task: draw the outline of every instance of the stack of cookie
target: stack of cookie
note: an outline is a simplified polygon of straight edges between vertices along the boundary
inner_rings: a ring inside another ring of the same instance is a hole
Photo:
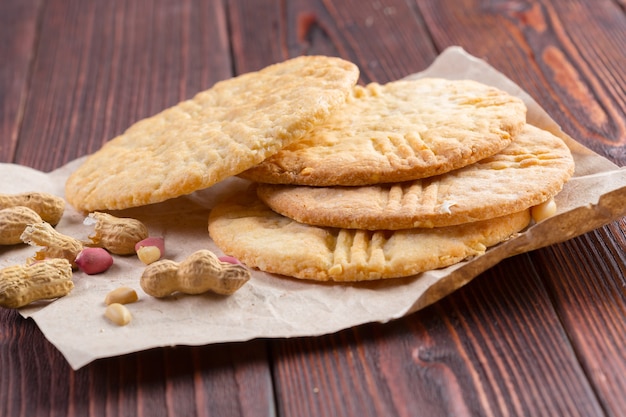
[[[220,248],[249,265],[269,272],[313,280],[356,281],[409,276],[425,271],[445,267],[485,252],[487,248],[505,240],[527,227],[531,221],[530,209],[550,203],[573,173],[574,165],[570,151],[560,138],[526,123],[526,107],[522,101],[500,90],[469,80],[422,79],[354,87],[347,103],[300,140],[239,175],[256,183],[247,195],[222,203],[211,212],[209,233]]]
[[[550,202],[573,173],[573,159],[561,139],[526,123],[526,107],[522,101],[500,90],[475,82],[428,79],[356,86],[359,70],[354,64],[335,57],[302,56],[215,84],[212,88],[135,124],[85,160],[66,182],[66,199],[77,209],[84,212],[125,209],[161,202],[209,187],[237,174],[252,181],[254,186],[245,194],[216,206],[210,213],[209,234],[223,252],[236,257],[249,266],[269,272],[313,280],[356,281],[408,276],[449,265],[477,255],[524,229],[531,221],[530,208]]]

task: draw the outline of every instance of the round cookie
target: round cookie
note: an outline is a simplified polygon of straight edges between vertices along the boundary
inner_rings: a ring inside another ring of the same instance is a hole
[[[494,154],[505,148],[525,124],[526,106],[521,100],[493,87],[469,80],[451,80],[428,78],[417,80],[401,80],[382,85],[373,83],[365,87],[356,86],[346,106],[334,113],[323,123],[317,126],[301,140],[287,147],[258,165],[241,174],[242,178],[265,183],[322,186],[351,186],[404,181],[438,175],[464,166]]]
[[[530,220],[529,210],[480,222],[435,229],[414,229],[398,231],[367,231],[317,227],[296,222],[271,210],[260,201],[252,191],[218,205],[211,212],[209,220],[209,232],[212,239],[223,252],[237,258],[247,265],[268,272],[299,278],[323,281],[359,281],[403,277],[434,269],[446,267],[471,257],[483,254],[487,248],[507,239],[526,227]]]
[[[144,120],[139,121],[91,155],[69,178],[66,184],[66,198],[75,208],[85,211],[128,208],[159,202],[211,186],[225,178],[239,173],[255,165],[301,137],[315,125],[323,121],[338,107],[345,105],[346,99],[358,78],[358,69],[354,64],[338,58],[318,56],[302,56],[217,83],[210,89]]]
[[[558,193],[574,172],[574,162],[569,149],[561,139],[551,133],[527,124],[524,129],[509,146],[498,154],[463,168],[435,177],[408,182],[358,187],[317,187],[259,184],[257,191],[260,198],[275,211],[300,222],[314,225],[352,229],[393,230],[421,227],[441,227],[493,218],[521,211],[546,201]]]

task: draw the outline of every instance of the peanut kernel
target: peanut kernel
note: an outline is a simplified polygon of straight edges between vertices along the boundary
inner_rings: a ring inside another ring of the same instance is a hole
[[[138,300],[138,296],[135,290],[129,287],[118,287],[107,294],[104,301],[107,306],[115,303],[122,304],[127,304],[135,302]]]
[[[114,262],[112,257],[105,249],[93,247],[95,248],[86,248],[81,251],[75,259],[75,263],[80,270],[90,275],[97,274],[108,270],[113,263]]]
[[[342,273],[343,269],[343,268],[341,264],[335,264],[328,270],[328,274],[332,276],[333,275],[337,275]]]
[[[165,251],[164,238],[162,237],[149,237],[142,240],[135,245],[135,250],[139,258],[144,264],[148,265],[160,259],[163,255]]]
[[[556,214],[557,210],[557,205],[553,198],[551,198],[545,202],[531,208],[531,215],[533,219],[536,223],[540,222]]]
[[[123,304],[117,303],[113,303],[108,305],[105,311],[104,316],[113,323],[121,326],[127,325],[131,321],[132,317],[130,312]]]
[[[148,265],[159,260],[161,257],[161,252],[159,248],[155,246],[142,246],[137,251],[137,256],[144,264]]]
[[[217,258],[219,259],[218,260],[223,263],[236,264],[241,264],[241,262],[236,258],[232,256],[221,256]]]

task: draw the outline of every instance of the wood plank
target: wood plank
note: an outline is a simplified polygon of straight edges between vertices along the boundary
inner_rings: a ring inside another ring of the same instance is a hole
[[[268,370],[266,344],[262,341],[238,344],[189,347],[161,348],[113,358],[99,360],[77,371],[72,370],[56,348],[46,341],[34,322],[22,319],[14,310],[1,309],[0,314],[0,367],[3,376],[0,380],[0,416],[22,415],[29,416],[49,415],[52,409],[54,415],[151,416],[165,415],[172,416],[270,416],[274,407],[271,376]]]
[[[30,70],[36,34],[37,18],[39,7],[39,0],[27,0],[19,2],[5,1],[0,3],[0,52],[2,59],[0,66],[0,162],[12,162],[14,157],[18,134],[22,119],[28,86],[28,77]]]
[[[222,2],[182,1],[93,2],[54,0],[42,3],[40,32],[30,37],[37,40],[35,45],[28,45],[29,13],[13,13],[6,16],[23,30],[25,36],[16,47],[15,57],[34,55],[31,74],[25,71],[28,98],[22,107],[10,110],[24,115],[19,125],[10,117],[2,117],[0,131],[15,131],[19,140],[13,161],[43,170],[53,169],[74,158],[96,150],[107,140],[126,129],[132,122],[155,113],[232,75],[226,14]],[[23,319],[14,311],[0,308],[0,415],[65,415],[150,416],[167,414],[171,416],[200,415],[267,416],[273,413],[273,393],[265,343],[259,342],[191,348],[164,348],[115,358],[99,360],[74,372],[56,349],[45,338],[32,321]],[[41,145],[52,142],[59,145],[49,148]],[[1,88],[8,93],[3,79]]]
[[[281,2],[276,0],[239,0],[228,2],[228,10],[230,33],[232,45],[233,65],[236,75],[258,70],[266,66],[290,58],[286,54],[281,43],[281,34],[284,30],[283,23],[281,19]]]
[[[421,70],[428,66],[436,56],[438,52],[415,5],[403,1],[369,2],[365,3],[357,0],[338,2],[324,0],[323,4],[341,35],[341,42],[348,58],[359,64],[362,74],[361,78],[364,83],[374,81],[382,83],[398,79]]]
[[[106,141],[125,130],[133,122],[156,113],[232,75],[225,15],[221,2],[206,2],[191,0],[178,2],[141,0],[128,3],[114,2],[53,1],[44,3],[42,23],[32,75],[15,162],[45,170],[53,169],[68,161],[96,150]],[[50,141],[58,145],[51,149],[39,145]]]
[[[300,51],[325,51],[332,48],[341,56],[356,63],[361,71],[361,82],[366,83],[374,81],[382,83],[398,79],[423,69],[430,64],[437,54],[435,47],[415,7],[405,1],[363,2],[358,0],[309,2],[302,0],[291,3],[286,15],[291,29],[287,34],[288,43],[294,51],[296,45],[300,45]]]
[[[265,2],[255,14],[246,3],[223,2],[148,2],[116,3],[46,2],[36,60],[33,65],[32,93],[25,105],[28,119],[21,129],[17,161],[46,170],[91,151],[136,120],[153,113],[224,77],[302,53],[328,53],[347,57],[362,66],[362,81],[387,81],[424,68],[445,45],[458,44],[489,61],[526,88],[576,137],[591,145],[599,137],[619,138],[596,148],[621,162],[623,130],[618,117],[623,89],[623,66],[610,66],[622,41],[609,41],[606,51],[578,51],[568,39],[583,36],[585,27],[570,27],[558,18],[568,12],[543,1],[536,4],[489,2],[415,2],[354,2]],[[623,345],[623,295],[616,273],[623,272],[623,222],[563,245],[507,261],[433,307],[391,324],[363,326],[326,337],[271,342],[280,414],[333,415],[338,410],[350,415],[464,414],[469,415],[528,414],[603,415],[602,407],[616,415],[622,404],[624,359],[610,347]],[[97,362],[74,373],[30,321],[21,320],[14,311],[0,310],[0,369],[10,377],[0,379],[0,415],[49,415],[52,411],[72,415],[141,415],[198,413],[202,415],[270,415],[274,413],[265,342],[194,348],[161,349]],[[583,263],[594,267],[582,273],[573,265],[572,254],[589,252]],[[571,311],[571,299],[593,312],[593,317],[581,317]],[[603,16],[621,37],[623,16]],[[63,145],[51,150],[40,148],[42,134]],[[228,57],[226,13],[233,38],[234,61]],[[565,88],[547,87],[563,74],[570,76]],[[280,43],[262,44],[265,33],[279,34]],[[602,67],[597,78],[588,63],[595,57]],[[583,114],[585,99],[595,105],[593,114]],[[570,13],[579,13],[590,6],[578,1]],[[616,11],[603,2],[596,12]],[[541,19],[550,23],[545,30],[536,30]],[[584,335],[596,334],[593,346]],[[573,112],[581,116],[580,122],[570,120]]]
[[[485,59],[519,84],[536,99],[567,133],[597,152],[608,157],[619,165],[626,165],[626,80],[623,69],[626,65],[626,16],[618,6],[611,2],[588,2],[581,0],[566,2],[541,1],[528,3],[491,1],[485,2],[467,0],[462,4],[463,13],[458,13],[460,3],[455,0],[435,1],[415,1],[439,49],[452,45],[461,45],[472,54]]]
[[[547,284],[557,312],[568,332],[569,337],[588,378],[592,381],[603,408],[610,415],[620,415],[626,408],[626,399],[623,394],[626,390],[626,363],[624,352],[626,345],[626,222],[622,220],[567,242],[533,253],[539,273]]]
[[[580,1],[566,2],[537,2],[526,4],[494,2],[467,8],[461,22],[473,29],[468,32],[458,26],[459,18],[447,4],[418,2],[438,45],[460,44],[502,70],[531,94],[568,133],[581,142],[620,165],[626,164],[626,119],[625,115],[626,81],[623,69],[626,64],[626,16],[613,2],[592,3]],[[618,416],[624,408],[623,399],[625,360],[622,350],[615,352],[615,346],[625,346],[615,322],[623,319],[626,306],[622,286],[606,285],[622,275],[626,269],[623,257],[624,243],[614,236],[624,235],[624,223],[620,222],[562,245],[536,252],[533,257],[548,291],[586,375],[590,378],[603,409]],[[453,21],[458,24],[446,31],[435,28],[452,26]],[[484,39],[483,44],[478,44],[477,39]],[[582,260],[579,254],[589,254]]]
[[[273,342],[276,389],[280,414],[304,416],[352,415],[357,416],[398,416],[409,415],[430,416],[557,415],[580,416],[602,416],[603,412],[570,345],[543,285],[528,256],[518,256],[500,264],[452,295],[424,310],[391,323],[367,325],[321,338],[307,338]],[[292,392],[301,400],[294,401]]]
[[[543,281],[534,274],[532,265],[526,265],[534,288],[529,295],[526,285],[519,287],[518,257],[485,274],[495,280],[497,275],[512,276],[514,281],[512,288],[486,284],[484,276],[465,289],[427,310],[389,326],[364,326],[356,331],[357,337],[348,331],[321,339],[299,339],[274,344],[277,390],[281,413],[304,415],[332,415],[334,410],[346,415],[406,415],[418,408],[425,415],[500,415],[504,414],[601,415],[608,402],[603,393],[599,400],[587,380],[588,369],[578,363],[578,346],[572,347],[569,342],[571,328],[564,330],[552,305],[554,294],[546,292]],[[537,28],[535,19],[559,18],[550,4],[530,7],[500,2],[420,2],[414,4],[428,27],[429,37],[439,50],[451,45],[462,45],[471,53],[485,59],[525,88],[574,135],[593,147],[599,137],[588,133],[594,131],[623,136],[621,122],[611,124],[593,123],[609,119],[583,117],[578,127],[569,120],[572,94],[549,85],[560,85],[562,74],[543,62],[562,49],[572,54],[571,61],[581,60],[571,47],[570,34],[554,23],[549,29]],[[607,83],[599,82],[590,71],[580,71],[578,85],[594,85],[593,105],[612,115],[619,113],[621,86],[610,92]],[[336,19],[334,26],[348,28],[347,33],[378,29],[358,21],[354,15],[336,13],[334,4],[327,13]],[[351,43],[347,34],[345,39],[333,39],[333,45],[355,45],[356,52],[344,47],[347,56],[367,54],[370,45]],[[425,358],[434,357],[432,366],[424,359],[422,365],[430,371],[406,373],[414,365],[416,352],[423,352]],[[611,18],[614,9],[596,10],[620,29],[621,17]],[[609,148],[602,145],[601,151],[610,157],[623,150],[618,140],[617,146]],[[614,379],[622,372],[623,360],[613,357],[618,366],[616,372],[603,368]],[[604,54],[619,59],[621,50],[610,44]],[[380,363],[384,354],[381,345],[388,343],[393,352],[384,357],[392,363]],[[620,403],[608,393],[609,409],[618,410]],[[286,392],[297,392],[304,402],[297,403],[286,396]],[[371,334],[379,331],[384,335],[368,346]],[[503,334],[509,335],[503,345],[493,345]],[[481,294],[481,303],[477,303],[468,291]],[[369,38],[386,38],[383,30]],[[479,312],[468,318],[459,312]],[[395,350],[408,344],[419,348]],[[392,375],[400,381],[388,381],[386,375]],[[610,67],[611,78],[620,76]],[[376,75],[381,81],[392,75]],[[433,328],[446,329],[438,332],[428,332]],[[351,9],[360,10],[368,6],[360,5]],[[611,340],[603,347],[610,350]],[[359,64],[368,61],[357,57]],[[394,369],[385,374],[381,369]],[[404,328],[422,330],[410,332]]]
[[[240,73],[256,70],[273,63],[302,54],[319,54],[342,57],[358,64],[361,70],[361,83],[374,81],[383,82],[400,78],[425,68],[436,55],[436,51],[428,41],[428,36],[413,7],[402,1],[391,1],[385,6],[378,2],[366,2],[351,0],[341,2],[300,0],[285,2],[274,0],[238,0],[229,2],[229,8],[236,72]],[[377,32],[393,32],[393,36],[370,36]]]

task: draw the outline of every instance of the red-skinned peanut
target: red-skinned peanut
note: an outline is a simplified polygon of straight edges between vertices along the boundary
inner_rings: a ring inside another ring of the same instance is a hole
[[[97,274],[108,270],[113,263],[113,258],[104,248],[89,247],[83,249],[78,255],[75,260],[75,262],[79,269],[89,275]]]

